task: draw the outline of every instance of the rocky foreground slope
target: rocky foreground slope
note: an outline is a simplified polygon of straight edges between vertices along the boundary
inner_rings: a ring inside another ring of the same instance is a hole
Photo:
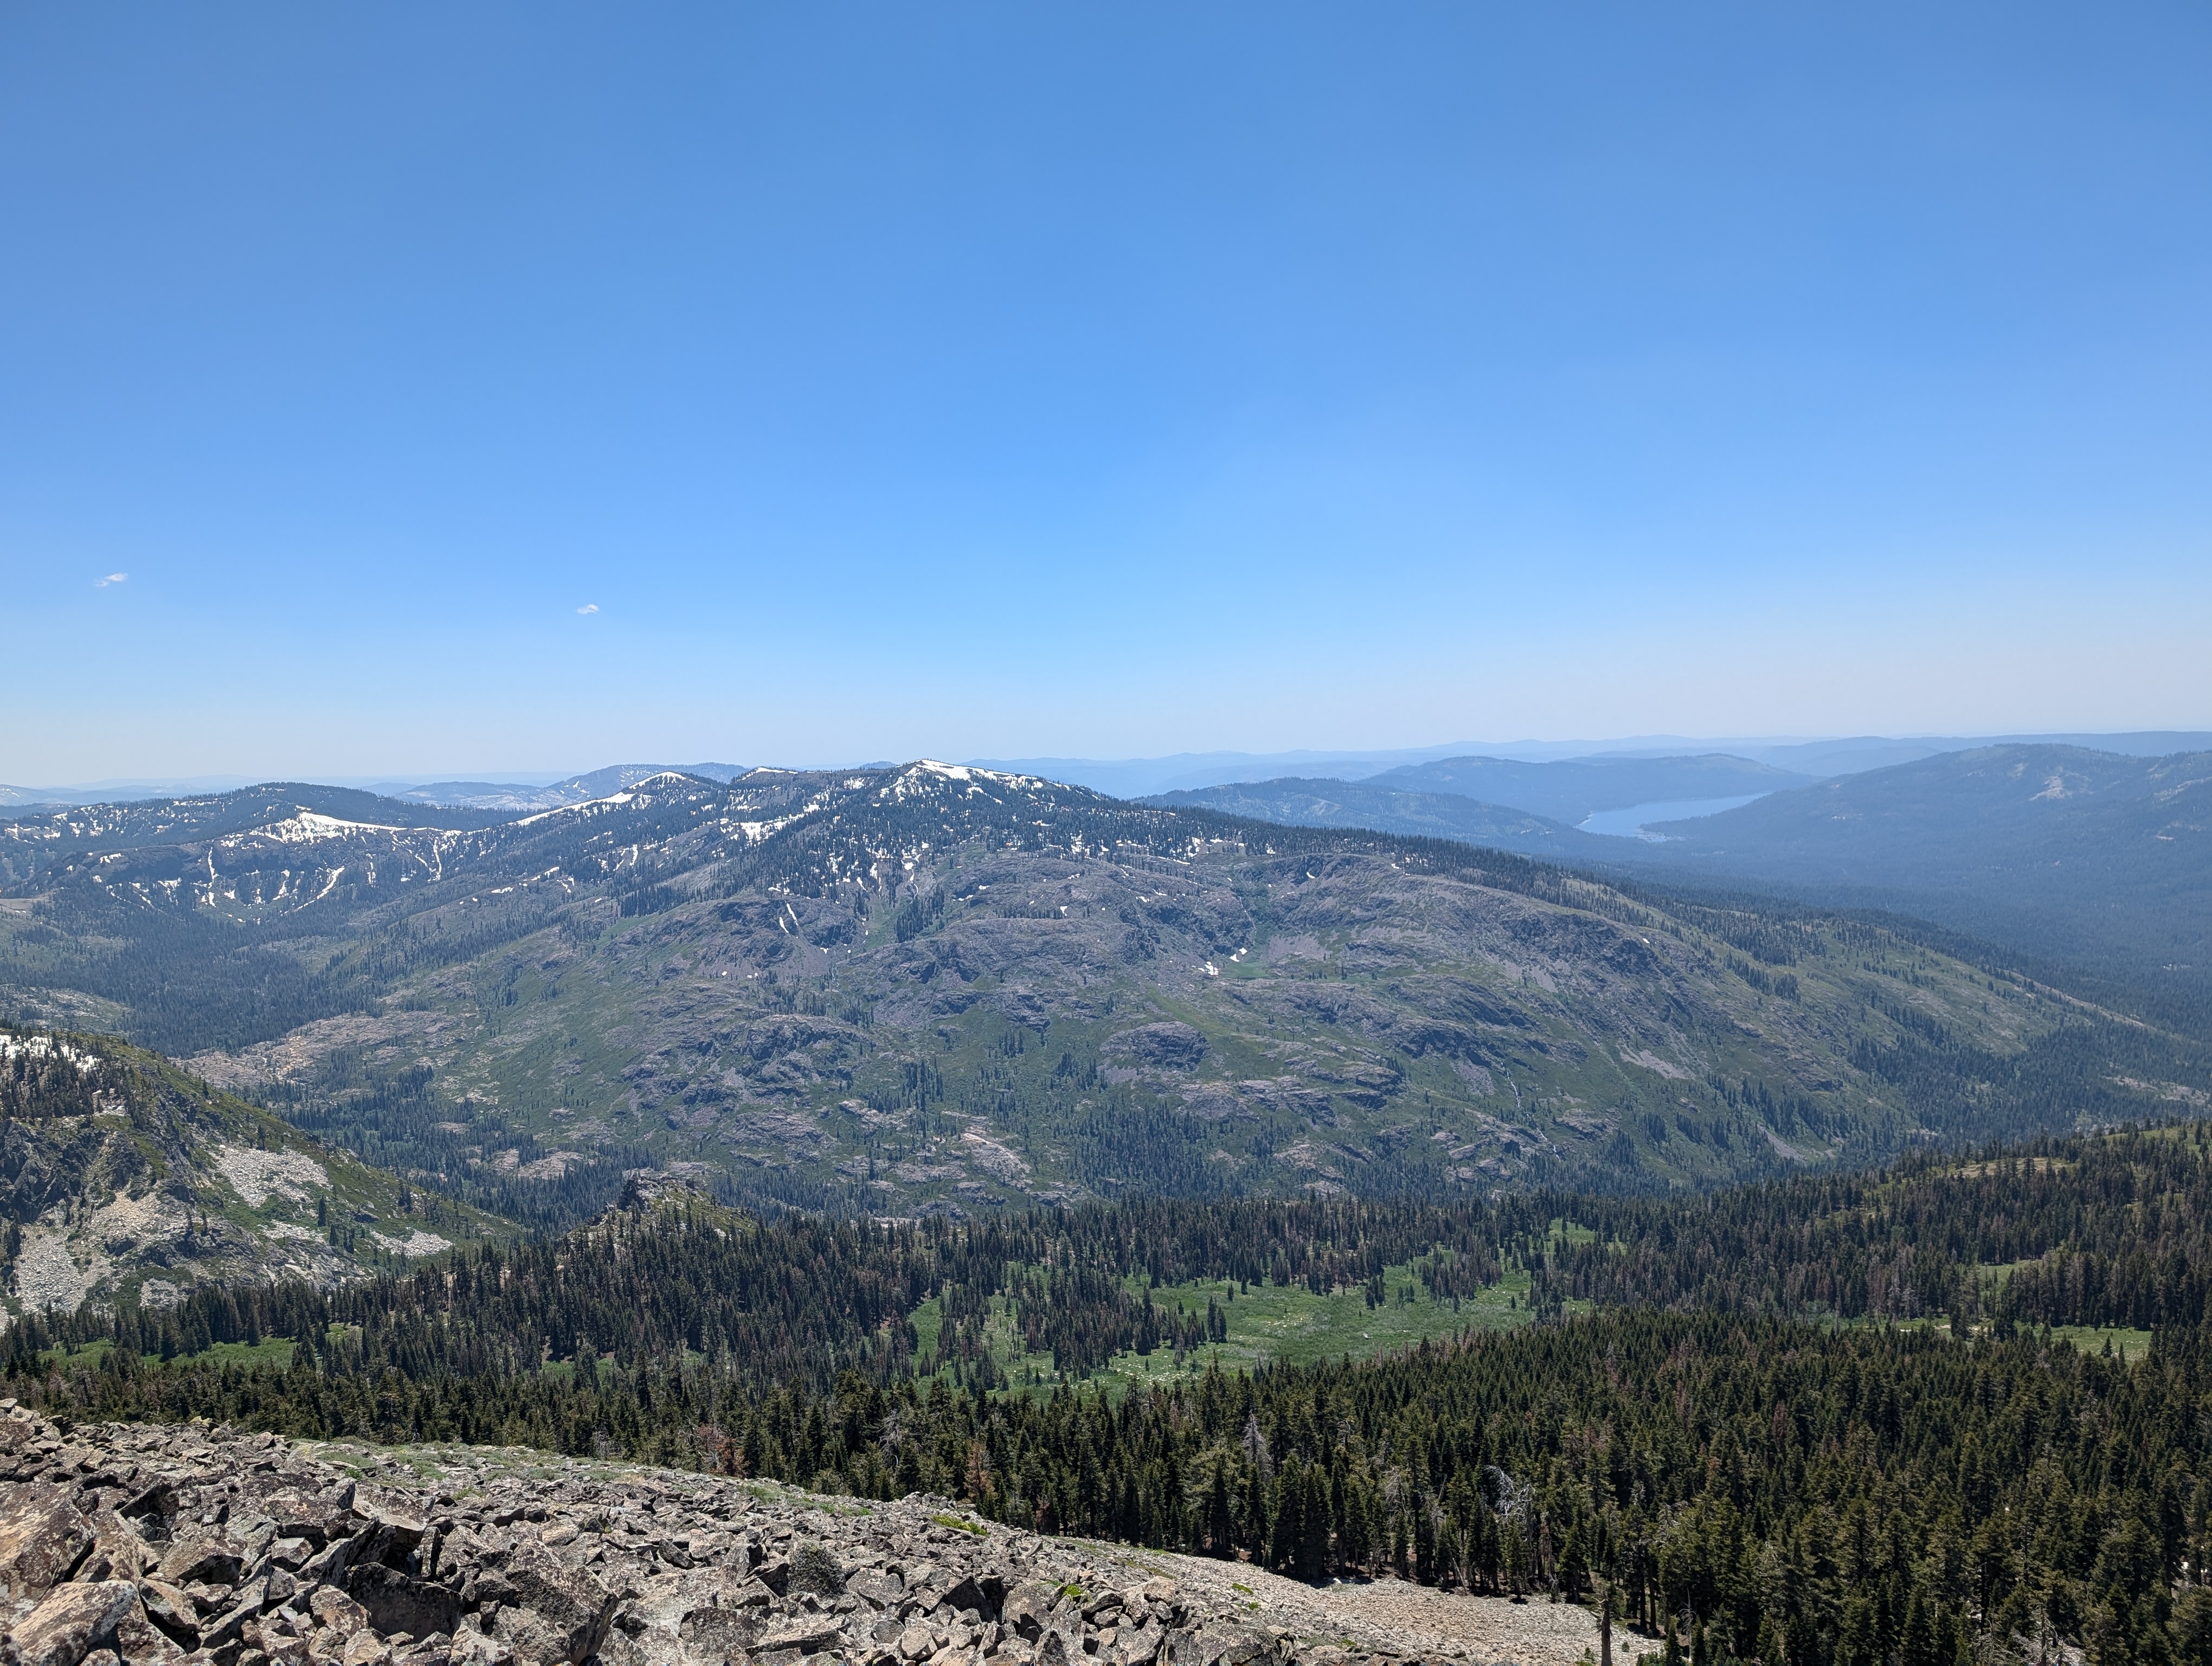
[[[974,1521],[951,1502],[919,1496],[878,1506],[679,1472],[562,1465],[493,1449],[445,1449],[428,1474],[377,1457],[343,1466],[301,1452],[276,1436],[196,1426],[86,1426],[68,1432],[0,1401],[0,1661],[6,1666],[132,1666],[191,1661],[228,1666],[1268,1666],[1440,1656],[1571,1662],[1595,1634],[1580,1609],[1486,1604],[1384,1584],[1341,1600],[1240,1566],[1049,1538]],[[1467,1622],[1476,1608],[1493,1610],[1486,1629]]]

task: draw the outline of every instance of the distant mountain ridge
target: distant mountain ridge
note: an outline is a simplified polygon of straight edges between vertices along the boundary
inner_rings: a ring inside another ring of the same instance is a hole
[[[1560,860],[1605,861],[1623,854],[1620,839],[1581,831],[1577,825],[1595,812],[1645,806],[1741,798],[1811,784],[1813,778],[1730,755],[1713,754],[1692,757],[1534,762],[1479,756],[1458,757],[1402,767],[1358,781],[1293,778],[1222,785],[1154,795],[1141,801],[1168,807],[1198,807],[1301,826],[1364,827],[1401,835],[1454,838]]]
[[[970,758],[973,766],[1076,784],[1124,798],[1274,778],[1366,780],[1392,770],[1454,757],[1484,757],[1524,763],[1630,761],[1723,753],[1819,780],[1948,752],[2002,744],[2075,745],[2135,757],[2212,749],[2212,731],[2146,731],[1962,737],[1855,737],[1816,740],[1650,735],[1566,741],[1462,741],[1413,748],[1195,752],[1148,758]],[[720,763],[619,764],[562,780],[542,772],[501,772],[501,779],[333,776],[333,784],[449,807],[536,810],[613,790],[602,783],[626,769],[633,780],[668,769],[728,781],[749,767]],[[157,798],[204,797],[248,787],[255,777],[232,775],[27,786],[0,784],[0,808],[134,802]],[[890,767],[881,760],[854,768]]]
[[[726,782],[746,772],[748,766],[709,762],[692,764],[625,764],[611,766],[544,786],[449,780],[417,785],[383,782],[372,790],[403,801],[441,806],[524,812],[556,808],[609,795],[660,774],[671,772]]]
[[[239,835],[305,813],[368,827],[463,830],[495,825],[505,818],[497,812],[416,804],[352,788],[300,782],[272,782],[219,794],[19,811],[0,821],[0,885],[13,885],[36,873],[53,858],[88,851],[113,851],[159,843],[177,843]]]
[[[1778,791],[1812,784],[1815,777],[1722,752],[1688,756],[1594,759],[1534,763],[1486,757],[1456,757],[1394,769],[1371,778],[1364,785],[1429,793],[1455,793],[1471,800],[1518,808],[1573,827],[1595,812],[1657,802],[1712,800]]]
[[[2149,731],[2090,734],[2037,734],[1972,737],[1855,737],[1809,740],[1777,738],[1652,735],[1565,741],[1465,741],[1403,750],[1305,750],[1266,753],[1222,751],[1132,758],[1022,757],[969,759],[975,766],[1039,775],[1131,799],[1210,787],[1279,779],[1365,781],[1389,771],[1455,757],[1483,757],[1522,763],[1613,762],[1724,754],[1812,778],[1826,778],[1996,744],[2069,744],[2133,756],[2153,756],[2212,747],[2212,731]]]
[[[2172,1037],[2124,1025],[1881,924],[1736,900],[1664,897],[1464,841],[1250,821],[1202,809],[1133,804],[1036,777],[924,761],[887,769],[751,771],[728,784],[667,771],[592,800],[472,826],[438,824],[489,813],[318,799],[309,789],[258,787],[179,824],[159,805],[0,822],[0,1011],[68,1012],[155,1043],[217,1085],[259,1097],[311,1130],[466,1198],[506,1176],[520,1216],[568,1219],[641,1167],[688,1171],[757,1205],[911,1216],[1133,1195],[1416,1195],[1571,1182],[1610,1189],[1694,1185],[1877,1157],[1906,1144],[2154,1116],[2168,1092],[2207,1089]],[[1528,839],[1588,838],[1443,793],[1435,801]]]
[[[520,780],[353,781],[316,784],[315,791],[352,791],[404,802],[445,807],[526,812],[599,797],[671,769],[726,782],[750,767],[709,762],[691,764],[635,763],[613,765],[558,781],[532,775]],[[250,777],[219,777],[187,781],[149,781],[64,787],[30,787],[0,784],[0,809],[60,808],[96,805],[112,806],[221,797],[256,785]]]
[[[2144,758],[2063,745],[2012,745],[1954,752],[1775,794],[1718,815],[1654,826],[1668,842],[1632,853],[1629,859],[1648,870],[1759,881],[1830,899],[1877,904],[1927,917],[2049,962],[2094,966],[2120,975],[2212,988],[2212,750]]]
[[[1139,802],[1168,809],[1198,810],[1292,826],[1368,830],[1405,836],[1443,838],[1559,861],[1595,860],[1606,854],[1607,841],[1528,811],[1447,792],[1422,792],[1391,786],[1384,777],[1364,781],[1292,778],[1208,787],[1155,795]]]
[[[2185,1001],[2212,998],[2212,751],[2146,757],[2064,745],[2018,744],[1943,753],[1813,783],[1740,758],[1594,760],[1539,763],[1486,758],[1439,760],[1355,782],[1300,780],[1242,783],[1158,796],[1147,801],[1281,822],[1454,838],[1621,873],[1760,888],[1821,904],[1888,909],[1971,933],[2036,962],[2120,978],[2148,996],[2178,989]],[[1763,793],[1754,802],[1692,819],[1650,822],[1649,844],[1582,832],[1566,819],[1606,801],[1724,796],[1730,785]]]

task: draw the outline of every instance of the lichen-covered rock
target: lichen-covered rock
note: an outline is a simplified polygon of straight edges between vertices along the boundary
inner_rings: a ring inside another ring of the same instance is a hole
[[[185,1659],[185,1651],[152,1623],[141,1598],[141,1605],[127,1610],[115,1624],[112,1647],[124,1666],[171,1666]]]
[[[542,1545],[520,1541],[501,1570],[514,1596],[499,1611],[497,1636],[513,1645],[518,1655],[546,1663],[563,1659],[579,1666],[599,1647],[612,1618],[617,1597],[589,1571],[567,1566]]]
[[[1000,1622],[1025,1640],[1035,1644],[1042,1635],[1045,1621],[1061,1597],[1059,1586],[1042,1580],[1024,1580],[1007,1593],[1000,1614]]]
[[[1235,1621],[1217,1621],[1175,1639],[1170,1649],[1170,1666],[1253,1666],[1253,1663],[1272,1660],[1277,1653],[1276,1640],[1271,1633],[1257,1626]]]
[[[88,1554],[72,1575],[76,1581],[87,1583],[114,1579],[137,1581],[152,1563],[151,1552],[133,1527],[108,1508],[95,1511],[88,1519],[94,1539]]]
[[[219,1651],[247,1640],[247,1626],[258,1619],[264,1604],[267,1586],[264,1581],[254,1581],[234,1594],[231,1603],[201,1629],[202,1646]]]
[[[12,1604],[40,1595],[66,1578],[93,1540],[93,1529],[69,1492],[54,1485],[37,1484],[14,1488],[0,1516],[0,1595]]]
[[[173,1545],[162,1556],[155,1570],[156,1576],[169,1584],[182,1587],[194,1584],[234,1584],[243,1563],[240,1547],[217,1538],[200,1536],[197,1534]]]
[[[9,1666],[80,1666],[88,1653],[112,1645],[119,1625],[139,1606],[136,1588],[125,1580],[57,1586],[33,1609],[15,1622],[7,1634],[3,1657]]]
[[[156,1578],[147,1578],[138,1584],[142,1605],[150,1622],[187,1650],[199,1646],[199,1615],[190,1596],[181,1590]]]

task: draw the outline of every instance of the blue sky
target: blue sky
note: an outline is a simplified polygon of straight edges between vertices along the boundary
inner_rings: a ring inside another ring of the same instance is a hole
[[[1473,5],[6,7],[0,18],[0,781],[203,772],[424,775],[661,757],[763,760],[1408,745],[1468,736],[2082,729],[2212,725],[2212,19],[2203,6],[1476,6]]]

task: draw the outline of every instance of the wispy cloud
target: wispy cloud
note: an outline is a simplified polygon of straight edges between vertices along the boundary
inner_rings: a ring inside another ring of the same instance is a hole
[[[104,576],[95,581],[95,587],[106,587],[124,583],[127,581],[128,575],[118,572]]]
[[[595,603],[589,603],[578,607],[575,611],[578,614],[582,615],[596,614],[600,611],[599,605]]]

